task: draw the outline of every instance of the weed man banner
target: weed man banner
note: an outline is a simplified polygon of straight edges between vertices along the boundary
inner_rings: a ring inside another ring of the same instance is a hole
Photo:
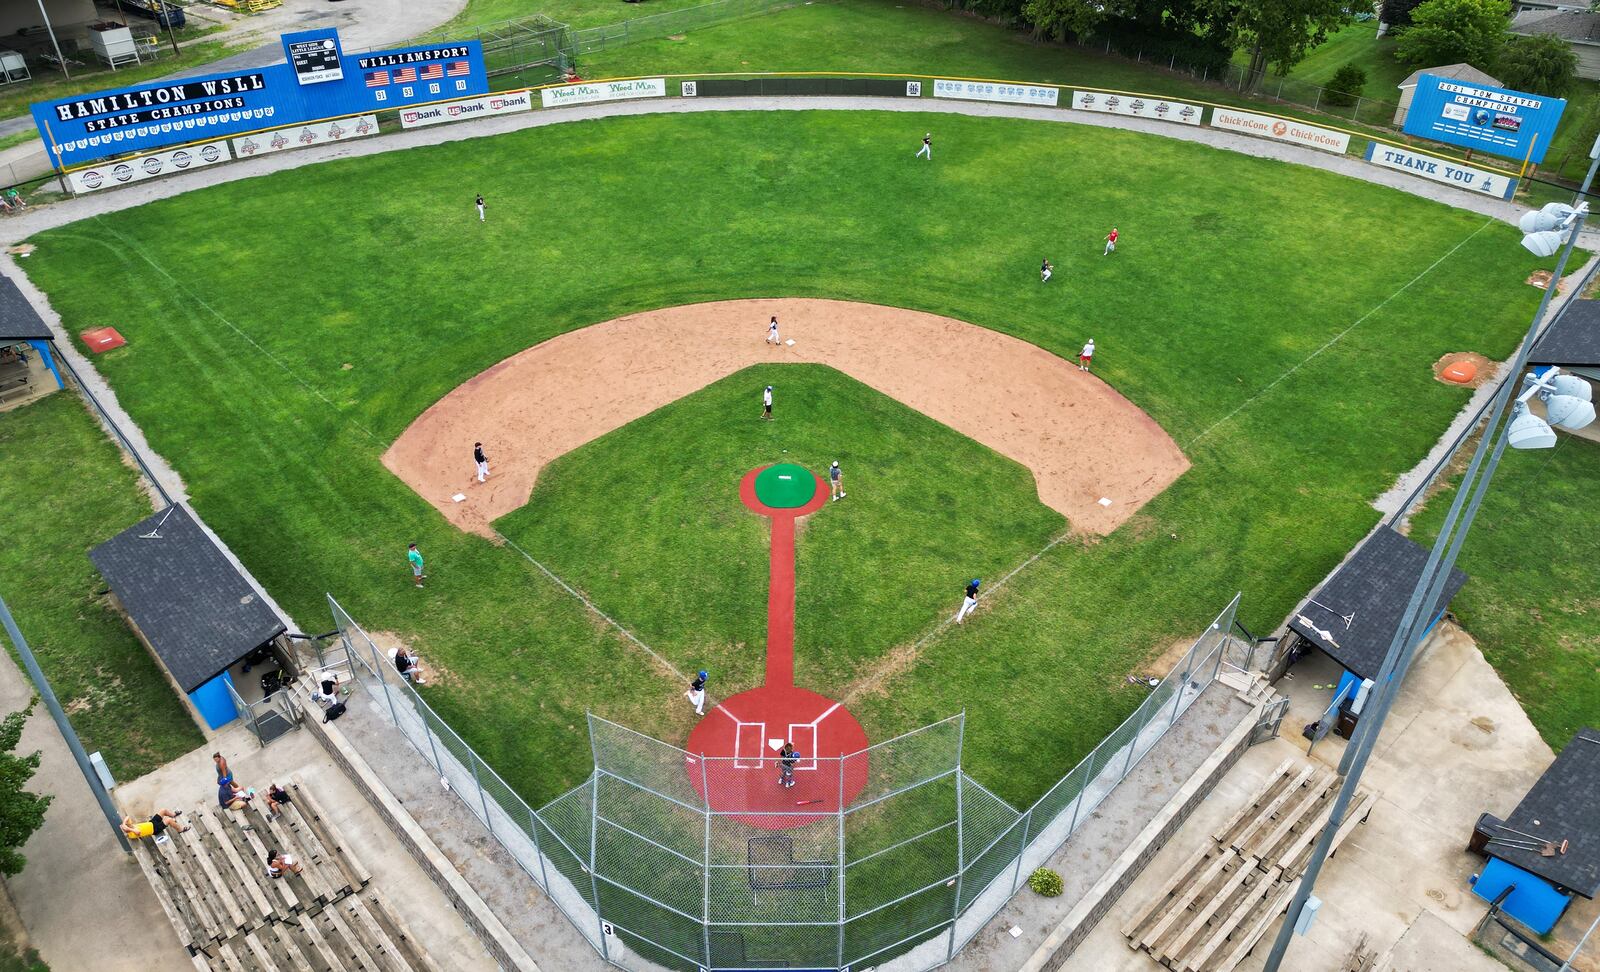
[[[1213,111],[1210,123],[1212,127],[1244,133],[1339,154],[1346,153],[1350,137],[1343,133],[1277,117],[1216,107]]]
[[[1071,107],[1075,109],[1168,121],[1197,126],[1201,123],[1202,106],[1142,96],[1123,95],[1103,92],[1074,91]]]
[[[1368,161],[1380,166],[1405,172],[1420,177],[1482,194],[1510,199],[1516,188],[1517,178],[1489,172],[1451,161],[1373,142],[1369,144],[1365,157]]]
[[[577,104],[592,103],[639,98],[662,97],[666,95],[665,78],[649,78],[615,82],[593,83],[584,82],[541,89],[542,107],[549,108]]]

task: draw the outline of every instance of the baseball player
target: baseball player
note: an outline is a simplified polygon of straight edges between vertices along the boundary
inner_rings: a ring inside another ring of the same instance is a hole
[[[919,157],[925,157],[931,161],[931,133],[926,133],[922,141],[922,145],[916,154]]]
[[[842,472],[839,464],[836,460],[832,462],[829,473],[831,488],[831,501],[836,501],[839,499],[844,498],[846,494],[842,486]]]
[[[957,624],[963,624],[964,620],[976,607],[981,579],[975,578],[969,582],[965,589],[962,604],[955,619]]]
[[[779,754],[780,758],[780,786],[785,787],[792,787],[795,783],[793,776],[794,768],[800,757],[792,742],[786,741]]]
[[[424,572],[424,560],[415,542],[409,544],[407,558],[411,566],[416,587],[420,589],[423,585],[423,580],[426,576]]]
[[[692,681],[688,690],[685,695],[694,707],[697,715],[704,715],[703,707],[705,699],[705,686],[708,679],[708,673],[702,669]]]
[[[483,450],[481,442],[475,442],[474,451],[474,459],[476,467],[477,481],[482,484],[490,475],[488,461]]]
[[[1051,278],[1053,274],[1053,267],[1047,259],[1043,259],[1041,269],[1041,282],[1048,282]]]
[[[776,345],[780,344],[778,319],[773,315],[769,324],[766,341],[770,344]]]
[[[765,387],[763,395],[763,411],[762,418],[768,420],[772,420],[773,392],[773,386],[769,385]]]
[[[477,194],[475,201],[475,205],[480,219],[480,223],[485,222],[485,201],[483,195]]]
[[[1079,359],[1079,367],[1080,371],[1089,372],[1095,348],[1095,342],[1091,337],[1080,352]]]
[[[1106,244],[1102,255],[1107,255],[1115,251],[1119,234],[1117,229],[1113,227],[1105,239]]]

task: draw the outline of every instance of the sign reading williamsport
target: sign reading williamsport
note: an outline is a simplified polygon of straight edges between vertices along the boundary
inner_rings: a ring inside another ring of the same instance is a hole
[[[1403,171],[1422,178],[1482,194],[1511,199],[1519,181],[1514,177],[1486,171],[1444,159],[1372,142],[1366,152],[1366,160],[1382,167]]]
[[[1210,123],[1212,127],[1240,132],[1339,154],[1346,153],[1350,137],[1344,133],[1277,117],[1223,108],[1213,109]]]

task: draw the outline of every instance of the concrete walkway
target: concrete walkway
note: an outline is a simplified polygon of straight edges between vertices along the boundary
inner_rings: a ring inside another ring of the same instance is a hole
[[[1206,145],[1218,149],[1337,173],[1514,224],[1526,210],[1511,202],[1475,194],[1372,165],[1360,159],[1223,131],[1144,119],[1041,107],[918,98],[824,97],[677,98],[588,105],[475,120],[471,122],[414,129],[372,138],[265,155],[37,207],[21,215],[0,221],[0,242],[16,242],[39,232],[96,215],[124,210],[198,189],[336,159],[361,157],[571,122],[617,117],[714,111],[778,111],[859,110],[1015,118],[1081,126],[1134,131]],[[1600,234],[1585,233],[1581,245],[1600,250]],[[953,145],[940,159],[959,158]]]
[[[21,874],[7,880],[21,918],[40,957],[55,970],[95,969],[101,972],[195,972],[183,948],[136,862],[123,851],[48,712],[40,703],[27,724],[17,752],[42,751],[41,765],[26,789],[55,797],[41,826],[22,849],[28,863]],[[7,651],[0,651],[0,715],[24,708],[35,689]]]

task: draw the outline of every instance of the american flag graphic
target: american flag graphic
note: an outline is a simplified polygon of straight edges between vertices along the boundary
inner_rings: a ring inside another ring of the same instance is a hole
[[[365,80],[366,87],[370,88],[387,86],[390,83],[389,78],[389,72],[386,70],[366,73]]]
[[[422,66],[421,75],[421,80],[433,80],[440,79],[443,75],[443,65],[437,62]]]
[[[415,67],[408,66],[400,69],[394,73],[393,82],[396,84],[402,84],[415,82],[417,78],[417,73]]]
[[[468,61],[457,61],[449,64],[447,71],[447,75],[451,77],[455,77],[468,75],[470,71],[470,66]]]

